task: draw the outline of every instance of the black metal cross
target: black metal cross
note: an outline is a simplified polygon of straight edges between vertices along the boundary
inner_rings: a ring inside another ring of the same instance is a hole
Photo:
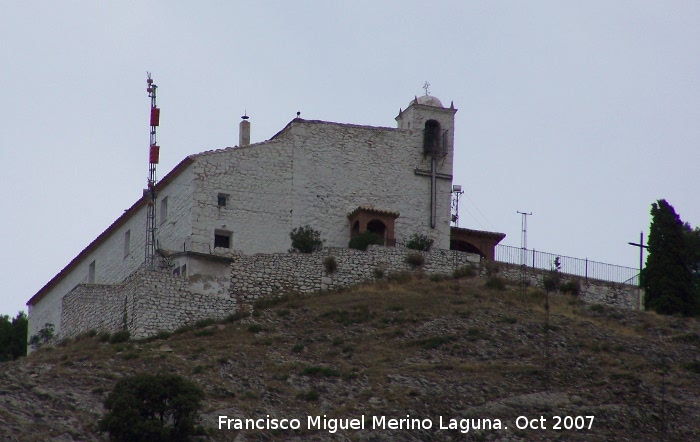
[[[450,180],[454,179],[452,175],[437,172],[437,161],[435,157],[433,157],[431,163],[431,170],[429,171],[414,169],[414,174],[430,177],[430,224],[431,228],[435,228],[437,223],[437,179]]]
[[[640,239],[639,243],[628,242],[628,244],[637,247],[639,247],[640,251],[639,266],[640,274],[639,278],[639,283],[641,286],[641,274],[643,267],[643,253],[644,249],[648,249],[648,245],[644,245],[644,237],[643,232],[640,232]]]

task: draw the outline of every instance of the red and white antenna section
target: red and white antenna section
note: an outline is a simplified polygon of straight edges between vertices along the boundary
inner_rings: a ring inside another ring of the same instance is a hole
[[[159,124],[160,109],[157,107],[156,98],[157,85],[154,83],[150,73],[147,73],[147,91],[151,100],[150,123],[149,173],[148,184],[146,199],[148,197],[145,260],[146,268],[150,270],[155,270],[155,257],[157,245],[156,200],[157,202],[156,185],[157,179],[156,174],[156,170],[159,159],[159,147],[157,144],[157,128]]]

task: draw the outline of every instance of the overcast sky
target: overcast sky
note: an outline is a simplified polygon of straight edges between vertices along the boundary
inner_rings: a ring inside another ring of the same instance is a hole
[[[539,250],[633,267],[638,266],[638,250],[626,244],[648,233],[650,204],[665,197],[687,223],[700,224],[698,189],[700,165],[700,2],[694,1],[387,1],[139,1],[107,2],[85,1],[3,1],[0,7],[0,182],[2,186],[0,314],[15,314],[48,281],[140,196],[148,177],[149,101],[145,87],[146,71],[151,71],[159,88],[161,177],[187,155],[237,144],[240,115],[251,115],[252,143],[269,139],[300,112],[303,118],[395,128],[394,118],[429,81],[431,95],[456,106],[454,183],[466,190],[460,206],[460,226],[507,233],[504,244],[520,246],[521,211],[533,212],[528,222],[528,246]]]

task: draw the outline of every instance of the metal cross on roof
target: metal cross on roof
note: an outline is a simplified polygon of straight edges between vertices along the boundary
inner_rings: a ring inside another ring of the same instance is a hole
[[[428,95],[429,95],[429,91],[430,83],[427,81],[426,81],[423,86],[424,91],[425,89],[425,94]]]

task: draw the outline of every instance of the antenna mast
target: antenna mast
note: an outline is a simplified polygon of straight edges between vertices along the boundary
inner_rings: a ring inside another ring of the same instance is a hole
[[[151,100],[150,123],[149,173],[147,195],[144,196],[148,199],[147,215],[146,238],[145,263],[148,270],[155,270],[155,257],[157,242],[156,206],[157,196],[155,187],[157,179],[156,176],[156,167],[159,161],[159,147],[157,143],[156,133],[159,122],[160,109],[156,106],[156,94],[157,86],[153,81],[150,73],[147,73],[147,91]]]

